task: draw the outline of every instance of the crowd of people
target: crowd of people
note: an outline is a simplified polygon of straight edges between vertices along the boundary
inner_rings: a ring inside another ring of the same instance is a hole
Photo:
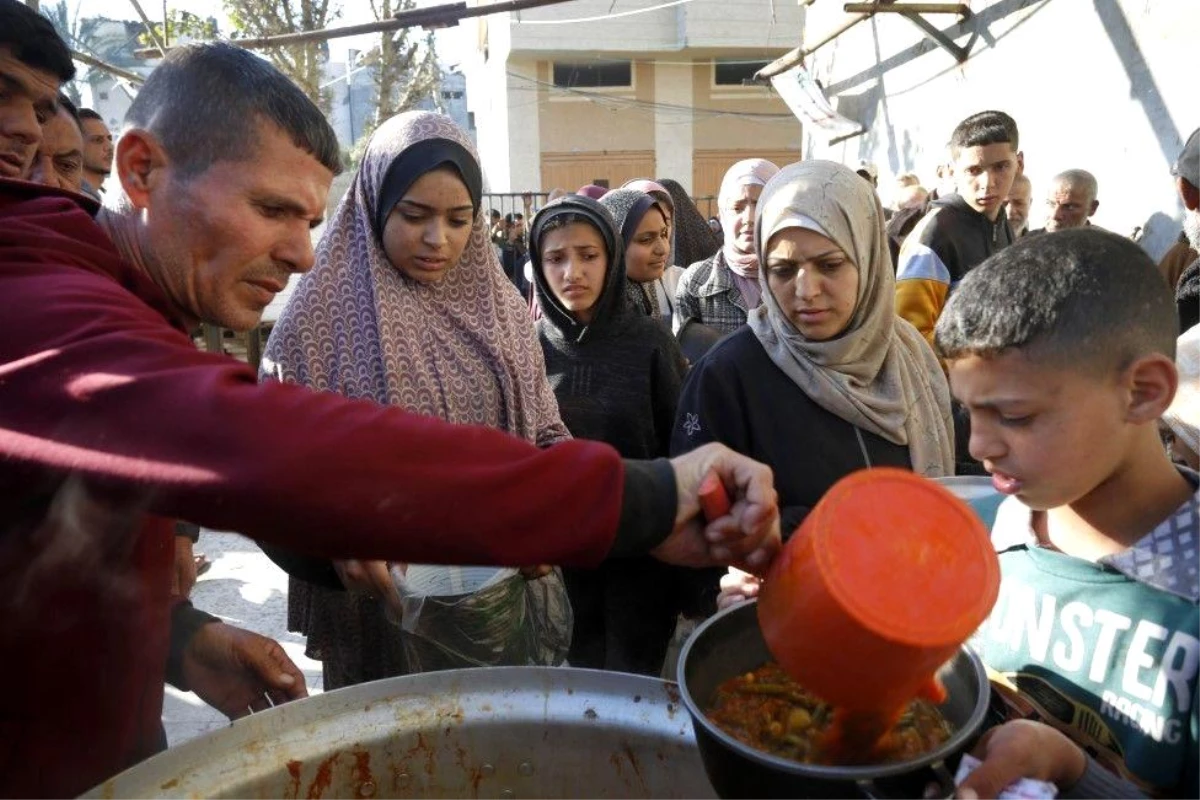
[[[0,494],[0,650],[12,690],[0,695],[0,793],[75,795],[163,748],[162,684],[190,689],[232,718],[305,695],[304,677],[275,642],[196,609],[186,600],[195,561],[179,523],[243,532],[289,573],[288,619],[335,688],[414,671],[413,631],[404,624],[403,576],[422,564],[518,567],[515,599],[532,619],[569,605],[567,625],[535,625],[540,663],[659,675],[676,626],[757,594],[758,576],[831,485],[854,471],[886,464],[934,478],[985,471],[1006,498],[992,533],[1004,569],[1000,602],[974,641],[1010,711],[976,745],[983,762],[959,792],[990,797],[1021,776],[1053,781],[1065,796],[1195,796],[1200,780],[1200,570],[1200,326],[1200,129],[1189,137],[1171,172],[1185,211],[1184,237],[1158,268],[1135,242],[1091,225],[1099,190],[1090,172],[1067,168],[1048,187],[1045,229],[1027,231],[1032,195],[1015,120],[998,110],[972,114],[950,132],[941,183],[931,191],[903,175],[890,210],[880,201],[874,164],[748,159],[731,165],[718,192],[719,219],[705,219],[679,182],[664,178],[554,192],[542,208],[506,219],[484,207],[484,170],[470,139],[442,114],[404,112],[375,129],[347,190],[313,248],[332,178],[342,170],[335,134],[314,104],[264,60],[227,44],[172,49],[141,87],[115,144],[96,116],[75,109],[60,93],[74,72],[69,51],[46,20],[15,0],[0,0]],[[303,273],[256,366],[193,346],[199,323],[247,331],[295,273]],[[697,494],[714,471],[734,499],[726,516],[704,519]]]

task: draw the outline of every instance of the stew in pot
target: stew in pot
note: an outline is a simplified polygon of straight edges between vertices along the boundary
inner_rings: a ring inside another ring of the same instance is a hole
[[[832,707],[819,700],[790,678],[776,662],[769,662],[758,669],[727,680],[718,687],[714,702],[707,714],[710,720],[728,734],[748,745],[772,755],[804,763],[834,766],[852,763],[885,763],[903,761],[918,757],[946,742],[952,734],[949,725],[934,704],[924,699],[914,700],[882,739],[868,752],[847,757],[839,745],[843,739],[836,734],[838,715]]]

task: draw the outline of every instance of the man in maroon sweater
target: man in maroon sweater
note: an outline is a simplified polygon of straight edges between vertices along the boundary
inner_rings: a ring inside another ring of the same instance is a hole
[[[186,331],[199,320],[240,330],[251,327],[290,274],[312,266],[310,230],[319,220],[337,163],[336,140],[315,106],[263,60],[226,45],[176,50],[150,76],[130,111],[115,163],[123,194],[94,221],[72,195],[18,181],[0,180],[0,610],[0,655],[7,690],[0,694],[0,794],[71,795],[84,790],[161,748],[161,696],[165,677],[231,714],[247,704],[247,691],[287,696],[289,677],[244,667],[232,637],[210,635],[219,626],[171,598],[172,520],[178,517],[323,556],[390,559],[411,562],[593,565],[607,557],[649,552],[668,562],[696,566],[734,562],[761,569],[779,548],[778,513],[769,469],[722,448],[701,449],[674,461],[624,462],[606,445],[576,440],[544,450],[490,429],[453,426],[393,409],[282,384],[259,385],[250,366],[194,349]],[[734,494],[733,512],[703,527],[697,497],[700,481],[714,469]]]

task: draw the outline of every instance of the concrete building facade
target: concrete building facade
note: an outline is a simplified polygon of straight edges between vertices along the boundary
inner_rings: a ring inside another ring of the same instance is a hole
[[[797,45],[804,14],[796,0],[740,0],[736,3],[701,0],[664,8],[660,0],[579,0],[573,3],[479,19],[475,54],[463,64],[484,167],[491,191],[508,192],[562,188],[573,190],[586,183],[602,182],[615,187],[632,177],[673,177],[695,195],[714,194],[725,169],[738,159],[756,155],[790,162],[799,156],[801,128],[784,103],[766,87],[741,85],[758,67]]]
[[[888,202],[894,176],[914,170],[930,188],[950,134],[961,118],[993,107],[1010,113],[1018,123],[1027,174],[1034,185],[1030,227],[1040,227],[1045,217],[1045,197],[1051,177],[1068,168],[1086,168],[1098,178],[1100,204],[1094,223],[1126,236],[1139,229],[1141,245],[1157,259],[1179,234],[1182,210],[1168,170],[1191,131],[1200,125],[1196,72],[1200,3],[1176,0],[1149,3],[1142,0],[971,0],[972,16],[958,26],[955,16],[927,15],[926,19],[960,46],[970,46],[970,57],[962,64],[898,14],[880,14],[858,25],[808,59],[807,65],[841,113],[865,124],[866,134],[833,145],[808,135],[804,154],[855,164],[862,157],[878,164],[881,196]],[[848,18],[838,3],[817,2],[807,11],[806,38],[813,42]]]

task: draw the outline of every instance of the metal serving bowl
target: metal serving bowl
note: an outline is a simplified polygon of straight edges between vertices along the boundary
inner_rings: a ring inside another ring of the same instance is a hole
[[[757,668],[771,659],[758,625],[756,603],[750,600],[727,609],[708,619],[693,633],[682,650],[678,668],[678,681],[682,699],[693,719],[696,739],[708,778],[721,797],[802,797],[814,798],[878,796],[921,797],[928,783],[939,783],[942,797],[951,795],[954,786],[948,767],[956,766],[958,756],[969,746],[984,720],[988,705],[989,691],[985,669],[976,655],[965,646],[940,674],[949,698],[939,708],[954,732],[946,743],[921,757],[897,763],[861,766],[831,766],[809,765],[773,756],[738,741],[713,724],[703,712],[713,701],[718,686],[730,678]],[[869,679],[870,665],[864,665],[864,679]]]
[[[551,797],[714,797],[704,774],[689,722],[674,684],[646,677],[566,668],[500,667],[428,673],[384,680],[330,692],[238,720],[226,728],[164,752],[94,788],[86,797],[324,797],[328,798]]]

